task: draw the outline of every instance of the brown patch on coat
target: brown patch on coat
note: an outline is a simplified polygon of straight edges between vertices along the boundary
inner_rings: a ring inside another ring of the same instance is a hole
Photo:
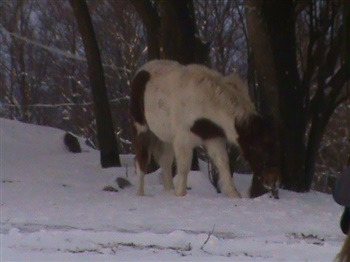
[[[144,96],[147,83],[151,77],[149,72],[145,71],[141,71],[137,73],[137,74],[134,78],[131,84],[130,99],[130,113],[134,121],[142,125],[146,125],[144,102]]]
[[[218,125],[210,120],[205,118],[201,118],[201,119],[196,120],[190,130],[193,133],[199,137],[203,140],[207,140],[217,138],[225,138],[226,136],[224,130]]]

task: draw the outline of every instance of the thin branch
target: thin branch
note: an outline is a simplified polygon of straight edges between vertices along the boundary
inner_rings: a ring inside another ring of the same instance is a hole
[[[205,245],[206,245],[209,240],[215,229],[215,225],[214,225],[211,231],[210,231],[206,240],[201,247],[202,251],[203,250]]]
[[[248,34],[245,21],[244,17],[240,9],[239,8],[239,4],[238,6],[237,0],[234,0],[235,6],[236,4],[237,11],[243,26],[243,30],[244,36],[247,44],[247,48],[249,51],[249,41]]]
[[[53,108],[64,107],[83,106],[89,106],[93,105],[93,102],[87,102],[85,103],[70,103],[50,104],[39,104],[41,103],[36,104],[20,105],[6,103],[2,103],[1,102],[0,107],[7,107],[11,108],[12,107],[31,108]],[[128,101],[130,98],[129,96],[125,96],[125,97],[113,99],[108,102],[111,103],[120,103],[121,101],[126,100]]]
[[[74,54],[70,53],[72,52],[62,50],[55,47],[44,45],[36,41],[27,38],[20,35],[16,33],[10,32],[5,28],[1,25],[0,26],[0,31],[12,37],[20,40],[26,43],[43,49],[46,50],[51,53],[71,59],[78,61],[87,62],[87,58]],[[124,71],[127,72],[131,72],[131,70],[124,68],[116,67],[115,65],[111,64],[103,64],[104,67],[108,67],[114,70]]]

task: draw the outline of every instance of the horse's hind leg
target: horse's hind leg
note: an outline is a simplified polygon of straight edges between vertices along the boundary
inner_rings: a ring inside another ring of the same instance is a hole
[[[174,159],[174,153],[172,145],[168,143],[163,142],[158,139],[156,145],[152,150],[153,155],[160,167],[162,171],[162,180],[164,188],[164,190],[169,191],[173,189],[174,189],[174,187],[172,175],[172,166]]]
[[[229,166],[229,161],[225,141],[222,139],[212,139],[205,142],[205,146],[210,157],[218,169],[220,178],[220,186],[222,191],[226,196],[234,198],[240,197],[240,195],[236,189],[234,185],[232,177],[230,173]]]
[[[175,188],[175,195],[178,196],[185,196],[187,192],[187,177],[189,172],[191,168],[192,157],[193,151],[194,146],[193,146],[189,136],[179,136],[177,137],[176,137],[173,145],[174,149],[177,167],[177,171],[176,178],[177,180]]]
[[[136,162],[136,172],[138,176],[139,180],[138,185],[138,189],[137,194],[143,197],[144,193],[144,177],[147,171],[147,167],[150,161],[150,144],[149,135],[148,131],[144,132],[138,133],[134,141],[135,152]]]

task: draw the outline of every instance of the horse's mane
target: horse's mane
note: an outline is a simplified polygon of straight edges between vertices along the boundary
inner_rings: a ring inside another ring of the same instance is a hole
[[[237,74],[233,74],[228,76],[224,76],[219,73],[209,69],[207,67],[199,65],[190,65],[185,68],[190,75],[191,79],[197,83],[199,88],[204,92],[206,96],[210,97],[215,100],[217,104],[225,110],[227,110],[234,116],[237,121],[242,121],[246,119],[251,115],[256,113],[256,109],[249,96],[247,83]]]
[[[222,85],[219,87],[225,89],[228,95],[227,97],[228,101],[226,101],[232,105],[230,107],[232,111],[236,111],[236,117],[239,122],[243,119],[246,119],[248,115],[256,114],[256,109],[249,95],[249,92],[247,82],[242,79],[239,75],[235,73],[234,75],[228,76],[222,78]],[[240,108],[239,112],[237,112],[237,108]]]

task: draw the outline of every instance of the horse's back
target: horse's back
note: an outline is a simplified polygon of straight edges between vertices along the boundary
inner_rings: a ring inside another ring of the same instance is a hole
[[[184,66],[174,61],[164,60],[154,60],[141,67],[138,74],[146,71],[150,76],[145,86],[144,101],[144,114],[148,127],[162,140],[168,142],[172,142],[177,132],[189,132],[196,120],[203,119],[207,119],[226,129],[232,134],[233,120],[241,111],[250,113],[245,108],[241,109],[240,101],[245,101],[238,96],[242,96],[242,92],[228,91],[231,87],[226,85],[225,79],[223,75],[204,66],[195,64]]]
[[[184,66],[175,61],[169,60],[153,60],[143,65],[138,71],[138,72],[145,71],[149,72],[151,76],[153,79],[162,76],[166,75],[172,71],[176,70],[183,67]]]

